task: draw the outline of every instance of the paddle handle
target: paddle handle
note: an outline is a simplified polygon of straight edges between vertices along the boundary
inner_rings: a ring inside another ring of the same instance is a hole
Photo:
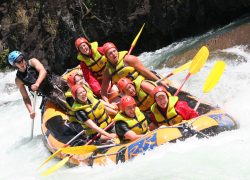
[[[66,147],[77,138],[86,131],[84,130],[83,130],[80,132],[74,137],[63,146]]]
[[[198,99],[200,100],[198,100],[194,109],[196,112],[202,100],[204,99],[205,95],[204,93],[201,98]]]
[[[191,74],[192,73],[188,73],[188,74],[183,82],[179,88],[174,95],[175,96],[177,96],[179,93],[181,89],[190,76]]]
[[[130,55],[134,47],[135,46],[131,46],[129,50],[128,55]]]
[[[34,94],[33,105],[32,109],[32,113],[35,113],[36,103],[37,96],[37,92],[35,90]],[[34,124],[34,118],[31,118],[31,127],[30,140],[34,139],[33,138]]]
[[[172,72],[170,73],[166,76],[164,78],[158,79],[155,83],[157,84],[162,81],[168,78],[173,75],[175,74]]]
[[[88,141],[85,145],[89,145],[90,144],[95,140],[101,136],[101,134],[99,133],[95,135],[92,139]],[[110,123],[106,128],[105,126],[104,130],[106,130],[113,126],[115,122]]]

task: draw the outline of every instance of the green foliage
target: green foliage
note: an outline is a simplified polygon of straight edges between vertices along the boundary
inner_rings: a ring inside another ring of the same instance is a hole
[[[0,69],[3,69],[7,67],[8,65],[7,57],[9,53],[9,49],[7,48],[8,49],[4,49],[0,54]]]

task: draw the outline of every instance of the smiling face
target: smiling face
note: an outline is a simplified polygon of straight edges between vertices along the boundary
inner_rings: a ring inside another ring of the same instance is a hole
[[[87,43],[83,43],[78,47],[80,48],[78,48],[81,53],[85,55],[89,55],[90,53],[90,49]]]
[[[127,116],[131,118],[134,118],[136,116],[135,111],[136,105],[129,105],[131,106],[126,106],[124,111]]]
[[[158,106],[164,109],[165,108],[167,107],[168,101],[168,97],[165,93],[159,92],[155,95],[155,100]],[[157,95],[158,94],[160,95]]]
[[[77,89],[76,94],[77,99],[78,99],[83,102],[86,102],[87,100],[87,94],[86,90],[82,87],[81,87]]]
[[[111,48],[107,51],[106,55],[109,61],[113,64],[117,64],[119,58],[117,49],[115,48]]]
[[[124,92],[125,94],[133,97],[136,96],[136,92],[135,88],[133,84],[129,84],[125,87]]]

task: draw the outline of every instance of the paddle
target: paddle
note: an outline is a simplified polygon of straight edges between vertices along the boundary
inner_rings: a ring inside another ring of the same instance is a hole
[[[128,55],[130,55],[137,42],[140,35],[145,25],[145,23],[144,23],[137,35],[133,41],[129,50]]]
[[[39,169],[40,168],[49,161],[54,158],[60,153],[62,152],[62,148],[69,146],[70,143],[72,142],[82,134],[85,130],[83,130],[80,132],[69,141],[61,148],[60,148],[54,153],[46,160],[36,169]]]
[[[98,133],[98,134],[93,137],[95,138],[93,138],[89,141],[83,146],[73,147],[69,148],[60,148],[60,152],[64,151],[62,152],[66,153],[71,154],[72,151],[76,151],[76,149],[78,153],[81,149],[79,148],[83,147],[84,150],[85,148],[85,152],[92,152],[98,148],[97,146],[91,145],[87,145],[91,143],[100,136],[100,133]],[[71,156],[68,156],[63,159],[56,164],[52,166],[43,173],[42,175],[45,176],[49,175],[54,172],[60,168],[70,160],[70,158],[74,155],[69,155]],[[112,126],[109,126],[115,122],[110,123],[108,126],[103,129],[106,130]],[[116,145],[117,144],[112,144],[106,147],[111,147]],[[105,148],[104,146],[100,146],[98,147],[104,148]]]
[[[63,166],[64,166],[65,162],[66,164],[70,158],[70,156],[69,156],[65,158],[55,165],[51,167],[41,175],[43,176],[47,176],[54,172],[55,171]]]
[[[98,149],[101,149],[111,147],[117,146],[117,144],[111,144],[107,145],[100,146],[92,145],[86,145],[80,146],[70,147],[62,148],[62,152],[67,154],[71,154],[82,155],[88,153],[90,153]]]
[[[225,63],[222,61],[217,61],[215,65],[214,65],[207,78],[204,84],[203,89],[203,93],[204,93],[203,95],[198,101],[194,109],[196,111],[202,100],[207,93],[210,92],[219,81],[224,71],[225,67]]]
[[[34,95],[33,102],[32,113],[35,113],[36,103],[37,96],[37,92],[35,90]],[[32,119],[31,117],[31,129],[30,140],[34,139],[33,138],[34,125],[34,121],[35,115]]]
[[[205,63],[209,55],[209,51],[208,51],[207,47],[203,46],[195,56],[193,59],[189,69],[189,72],[185,78],[183,82],[179,88],[174,95],[175,96],[177,96],[184,84],[188,79],[190,76],[191,75],[197,73],[202,67]]]
[[[159,82],[164,80],[170,77],[171,76],[181,72],[189,68],[192,62],[193,61],[190,61],[177,68],[170,73],[166,76],[165,77],[160,79],[155,82],[156,83],[158,84]]]

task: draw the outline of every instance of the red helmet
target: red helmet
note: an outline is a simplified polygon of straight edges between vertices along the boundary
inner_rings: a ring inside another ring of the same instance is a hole
[[[124,111],[127,106],[136,105],[136,103],[133,97],[129,96],[123,96],[120,101],[120,102],[119,106],[121,111]]]
[[[103,47],[104,54],[106,55],[107,51],[112,48],[115,48],[117,50],[116,46],[112,43],[110,42],[108,42],[104,44]]]
[[[127,85],[129,84],[133,84],[131,80],[125,77],[124,77],[120,79],[119,80],[117,83],[119,90],[123,92]]]
[[[83,43],[87,43],[89,46],[89,41],[86,39],[82,37],[78,38],[75,42],[75,46],[78,51],[80,45]]]
[[[76,99],[76,93],[79,88],[83,88],[83,86],[78,84],[74,85],[71,87],[71,93],[73,98]]]
[[[155,98],[155,95],[159,92],[164,92],[167,96],[167,89],[166,91],[165,87],[161,86],[156,86],[153,90],[150,95],[151,95],[151,97]]]
[[[78,73],[73,73],[69,75],[67,79],[67,84],[68,82],[69,87],[71,87],[75,85],[75,77],[77,74]]]

